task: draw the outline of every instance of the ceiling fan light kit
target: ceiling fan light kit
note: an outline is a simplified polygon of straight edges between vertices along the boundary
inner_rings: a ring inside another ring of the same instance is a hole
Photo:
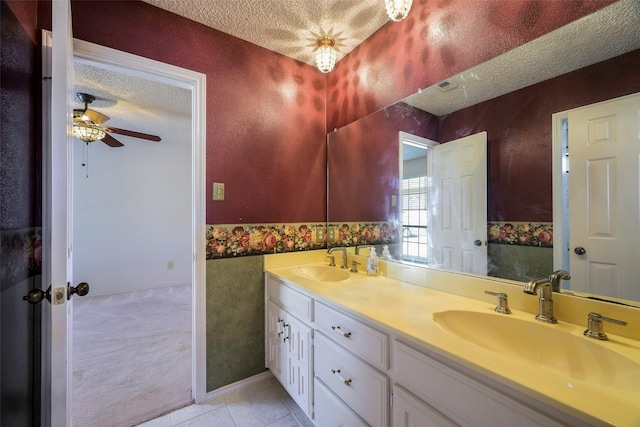
[[[105,131],[96,125],[85,122],[79,121],[73,123],[73,131],[72,129],[73,136],[82,141],[88,143],[103,139],[106,135]]]
[[[79,100],[84,103],[84,109],[74,109],[73,122],[73,128],[72,132],[73,136],[82,141],[88,143],[100,140],[110,147],[121,147],[125,145],[107,133],[113,133],[135,138],[143,139],[156,142],[162,141],[159,136],[153,135],[107,126],[100,126],[110,119],[108,116],[94,110],[89,109],[88,106],[96,99],[95,96],[85,93],[77,93],[76,95]]]

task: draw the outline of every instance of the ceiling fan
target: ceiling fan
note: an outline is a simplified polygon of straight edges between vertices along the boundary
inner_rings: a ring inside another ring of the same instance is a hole
[[[148,134],[107,126],[101,126],[110,118],[103,114],[87,107],[95,100],[95,96],[85,93],[77,93],[76,95],[79,100],[84,103],[84,109],[74,109],[73,126],[73,136],[87,143],[100,140],[111,147],[121,147],[125,145],[120,142],[109,134],[111,133],[158,142],[162,140],[159,136]]]

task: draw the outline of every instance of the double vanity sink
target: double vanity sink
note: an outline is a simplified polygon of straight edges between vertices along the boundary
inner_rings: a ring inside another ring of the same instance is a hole
[[[509,315],[493,311],[496,304],[493,297],[478,299],[479,292],[470,297],[431,288],[428,283],[416,284],[415,275],[407,274],[411,282],[383,276],[373,277],[320,263],[309,263],[300,265],[266,267],[268,273],[325,304],[340,308],[343,312],[383,331],[388,331],[391,341],[422,351],[472,377],[483,378],[490,387],[499,389],[504,386],[507,394],[516,393],[518,401],[546,405],[556,414],[565,413],[589,425],[640,425],[640,341],[609,333],[609,341],[599,341],[583,336],[587,323],[586,312],[582,325],[566,322],[560,316],[557,324],[543,323],[535,320],[535,313],[516,308]],[[443,281],[459,282],[478,281],[477,285],[491,291],[492,280],[441,272],[437,272],[438,287],[444,288]],[[391,349],[391,358],[401,359],[403,352]],[[392,383],[396,383],[392,366],[388,374]],[[510,293],[521,292],[516,286],[509,286]],[[504,287],[504,282],[495,282],[496,287]],[[523,296],[535,302],[535,297]]]

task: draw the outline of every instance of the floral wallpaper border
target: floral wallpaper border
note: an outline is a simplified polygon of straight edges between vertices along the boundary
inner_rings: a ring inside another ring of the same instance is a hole
[[[394,243],[398,241],[399,232],[397,226],[384,222],[377,223],[371,222],[362,222],[333,224],[317,223],[263,224],[237,224],[207,225],[206,238],[206,256],[208,260],[224,258],[320,249],[333,246],[354,246],[362,244],[373,244]]]
[[[553,224],[544,222],[489,222],[487,225],[487,235],[489,243],[526,246],[547,247],[553,247]]]
[[[329,232],[327,233],[335,238],[329,241],[329,247],[338,246],[355,246],[369,244],[390,244],[400,242],[400,233],[401,227],[399,223],[385,222],[350,222],[348,223],[330,223],[327,225]]]

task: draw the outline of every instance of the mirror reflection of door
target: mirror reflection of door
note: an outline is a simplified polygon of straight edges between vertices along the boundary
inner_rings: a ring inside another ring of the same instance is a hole
[[[430,209],[429,222],[429,265],[447,270],[464,272],[483,275],[487,275],[487,252],[486,235],[487,213],[486,203],[487,185],[487,155],[486,151],[487,137],[486,131],[435,146],[431,157],[429,196]]]
[[[640,300],[640,290],[635,285],[640,274],[639,256],[640,252],[640,225],[638,209],[640,202],[639,174],[640,170],[640,94],[628,96],[568,111],[568,152],[570,160],[569,187],[569,226],[570,245],[565,245],[570,263],[563,266],[572,273],[571,290],[580,291],[632,300]]]

